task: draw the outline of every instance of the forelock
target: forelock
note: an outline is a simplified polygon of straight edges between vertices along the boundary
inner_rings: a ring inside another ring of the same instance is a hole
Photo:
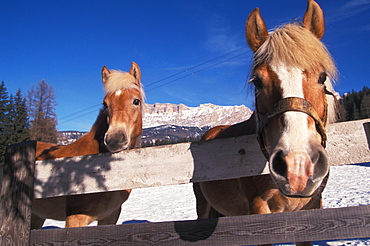
[[[255,57],[254,67],[258,66],[265,62],[269,64],[273,63],[276,64],[286,64],[284,65],[298,68],[304,71],[318,73],[316,72],[324,71],[328,73],[331,78],[335,78],[337,74],[337,71],[333,60],[330,54],[322,42],[308,30],[295,23],[291,24],[288,24],[276,29],[270,33],[266,40],[256,52]]]
[[[137,82],[134,76],[133,76],[129,73],[118,70],[110,70],[110,74],[107,77],[107,79],[104,85],[105,90],[106,94],[110,93],[114,93],[121,90],[136,88],[140,90],[141,84]]]

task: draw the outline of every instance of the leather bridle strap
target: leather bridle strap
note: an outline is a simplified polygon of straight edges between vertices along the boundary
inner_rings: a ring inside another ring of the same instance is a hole
[[[263,129],[269,121],[271,119],[286,112],[290,111],[294,111],[306,113],[308,115],[315,121],[316,127],[317,132],[321,135],[321,145],[325,148],[327,139],[325,127],[327,115],[327,104],[325,101],[325,111],[323,119],[321,119],[316,111],[310,102],[309,102],[303,98],[293,97],[289,97],[281,100],[277,102],[269,112],[265,114],[261,114],[261,113],[257,111],[257,115],[259,120],[258,129],[258,134],[257,138],[260,145],[261,150],[268,161],[269,159],[269,155],[266,149],[263,139]]]

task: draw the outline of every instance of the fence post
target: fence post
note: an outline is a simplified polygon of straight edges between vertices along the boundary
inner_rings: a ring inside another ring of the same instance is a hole
[[[29,245],[30,231],[31,206],[32,204],[34,180],[35,160],[36,141],[32,141],[30,142],[17,144],[8,146],[5,153],[5,160],[3,168],[2,182],[0,196],[0,246],[17,245]]]
[[[369,150],[370,148],[370,122],[365,122],[367,123],[363,123],[363,126],[366,134],[368,145]]]

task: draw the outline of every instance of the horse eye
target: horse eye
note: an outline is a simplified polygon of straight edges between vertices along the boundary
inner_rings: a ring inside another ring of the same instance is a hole
[[[139,100],[141,99],[134,99],[133,104],[137,106],[139,105],[141,101]]]
[[[263,83],[261,78],[257,76],[253,76],[251,80],[250,79],[249,83],[253,83],[256,88],[259,89],[263,88]]]
[[[319,84],[324,84],[327,78],[327,74],[324,72],[320,74],[318,81]]]
[[[108,108],[108,106],[104,100],[103,103],[102,102],[104,109],[106,109]]]

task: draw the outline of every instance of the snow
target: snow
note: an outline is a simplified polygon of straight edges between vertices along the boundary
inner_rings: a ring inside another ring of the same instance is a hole
[[[354,165],[350,165],[331,167],[330,176],[328,183],[323,193],[323,207],[328,208],[345,207],[363,205],[370,205],[370,163],[364,163],[362,164]]]
[[[208,103],[199,105],[198,107],[188,107],[184,105],[178,105],[166,103],[164,104],[157,103],[152,105],[146,104],[143,122],[143,128],[148,128],[163,125],[174,125],[192,127],[196,127],[213,126],[215,123],[225,125],[238,123],[249,118],[252,112],[249,108],[244,105],[236,106],[219,106]]]
[[[153,187],[133,190],[128,200],[122,206],[122,211],[119,219],[117,223],[119,224],[131,222],[154,222],[184,220],[196,220],[195,199],[192,189],[192,184],[184,184],[182,185],[175,185],[163,187]],[[370,162],[361,164],[338,166],[331,167],[330,176],[328,183],[323,193],[323,208],[332,208],[365,205],[370,205]],[[332,246],[341,245],[370,245],[370,237],[369,239],[347,240],[324,242],[317,242],[313,245],[328,245]],[[64,227],[64,222],[47,220],[43,226],[51,226]],[[92,225],[96,225],[96,221]]]

